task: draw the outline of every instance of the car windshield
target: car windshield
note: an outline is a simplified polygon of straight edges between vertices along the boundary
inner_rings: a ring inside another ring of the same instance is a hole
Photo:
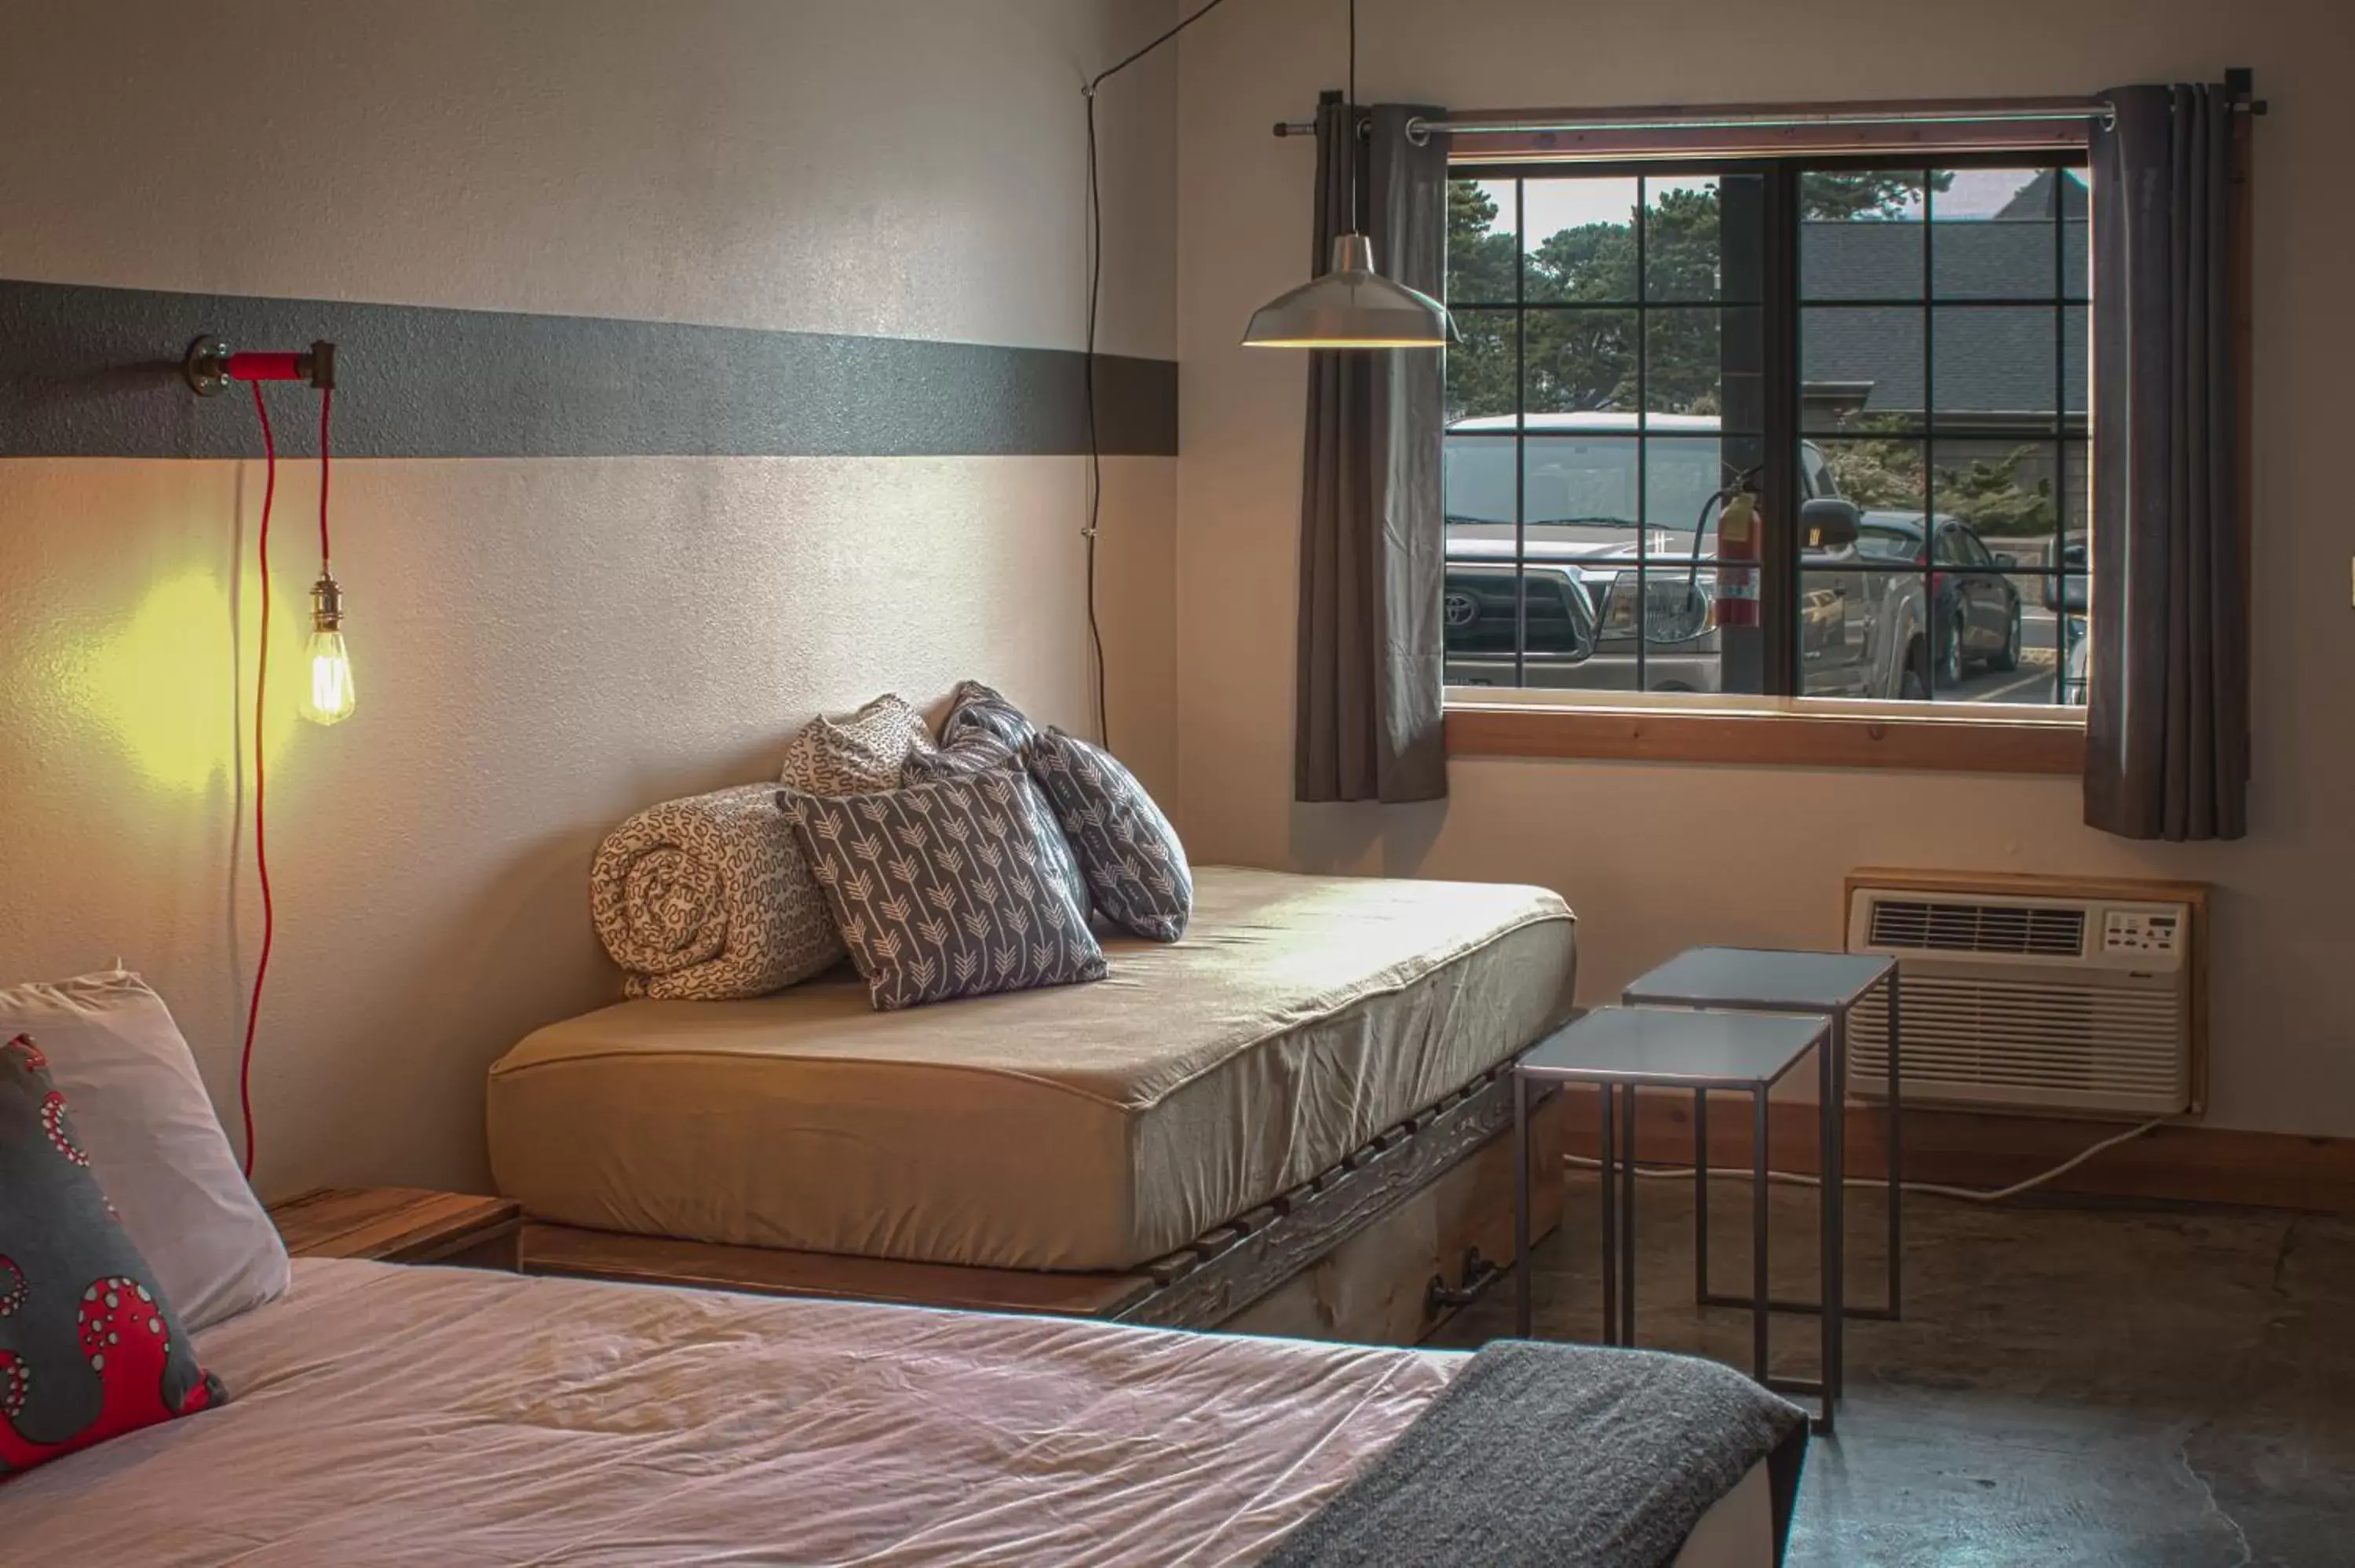
[[[1858,552],[1865,556],[1884,560],[1912,562],[1917,558],[1920,549],[1919,535],[1868,522],[1860,531],[1857,546]]]
[[[1519,476],[1522,520],[1530,525],[1568,524],[1631,529],[1646,517],[1655,529],[1689,530],[1721,484],[1719,442],[1710,439],[1653,440],[1639,460],[1639,442],[1630,436],[1527,436]],[[1516,444],[1511,439],[1482,435],[1453,435],[1445,441],[1443,461],[1444,510],[1451,524],[1512,525],[1516,520]]]

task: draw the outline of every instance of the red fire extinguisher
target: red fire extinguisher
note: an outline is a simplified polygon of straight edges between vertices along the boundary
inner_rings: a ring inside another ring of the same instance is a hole
[[[1721,628],[1756,628],[1760,623],[1759,561],[1762,554],[1761,527],[1757,506],[1758,495],[1747,475],[1727,500],[1720,518],[1716,597],[1717,621]]]

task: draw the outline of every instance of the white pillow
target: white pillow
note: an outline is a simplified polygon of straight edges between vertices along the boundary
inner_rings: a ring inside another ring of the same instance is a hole
[[[189,1330],[200,1330],[274,1298],[287,1287],[291,1265],[278,1232],[243,1177],[184,1039],[161,998],[133,974],[121,970],[0,991],[0,1042],[28,1033],[49,1061],[52,1075],[94,1174]]]

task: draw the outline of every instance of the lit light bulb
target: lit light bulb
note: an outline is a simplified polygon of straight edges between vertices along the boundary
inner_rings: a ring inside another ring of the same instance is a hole
[[[301,711],[306,719],[322,726],[333,726],[350,716],[356,707],[356,691],[347,647],[341,631],[342,604],[340,586],[325,572],[313,588],[314,629],[306,650],[308,679]]]

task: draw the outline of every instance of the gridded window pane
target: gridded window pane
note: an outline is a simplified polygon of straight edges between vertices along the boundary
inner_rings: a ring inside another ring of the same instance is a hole
[[[1600,551],[1635,550],[1642,509],[1639,478],[1642,444],[1632,435],[1581,434],[1559,436],[1532,435],[1526,440],[1522,471],[1523,507],[1531,554],[1571,559]]]
[[[1941,439],[1933,444],[1934,504],[1940,516],[1966,524],[1988,548],[2012,551],[2025,566],[2043,566],[2051,553],[2056,524],[2060,515],[2061,450],[2058,442]]]
[[[2062,285],[2065,297],[2072,299],[2090,299],[2093,291],[2090,236],[2090,194],[2084,169],[2063,170],[2062,260]]]
[[[1923,313],[1919,307],[1809,307],[1800,313],[1801,428],[1809,431],[1881,431],[1918,428],[1923,410],[1923,376],[1926,348]]]
[[[1818,453],[1839,497],[1855,504],[1861,514],[1859,538],[1856,547],[1865,561],[1883,565],[1914,561],[1922,555],[1924,458],[1923,440],[1913,437],[1821,439],[1809,443]]]
[[[1656,561],[1715,560],[1717,552],[1719,512],[1711,498],[1731,482],[1738,455],[1716,437],[1655,437],[1646,443],[1645,469],[1646,483],[1645,554]]]
[[[1637,297],[1636,217],[1639,204],[1639,181],[1629,177],[1552,176],[1524,180],[1522,240],[1526,300],[1633,302]]]
[[[1646,328],[1646,407],[1648,414],[1707,418],[1714,428],[1754,433],[1764,428],[1762,313],[1753,308],[1689,307],[1650,312]],[[1663,420],[1653,418],[1652,427],[1662,428]]]
[[[1500,536],[1509,543],[1517,515],[1518,443],[1510,436],[1451,432],[1444,440],[1443,450],[1443,504],[1450,532],[1450,551],[1455,551],[1462,525],[1494,525],[1504,530]]]
[[[1646,567],[1642,573],[1645,614],[1646,667],[1643,686],[1646,691],[1707,693],[1723,690],[1723,664],[1718,623],[1718,573],[1682,562]]]
[[[1811,172],[1800,175],[1800,291],[1803,300],[1920,300],[1924,292],[1923,174],[1913,172]]]
[[[1517,570],[1509,558],[1492,562],[1455,556],[1448,563],[1443,605],[1447,655],[1445,677],[1448,683],[1467,685],[1556,684],[1590,654],[1594,640],[1594,609],[1576,574],[1541,564]]]
[[[1639,313],[1634,310],[1581,308],[1531,312],[1523,314],[1524,351],[1522,406],[1529,416],[1609,410],[1632,416],[1638,408],[1637,367]]]
[[[2058,487],[2064,545],[2076,546],[2081,552],[2090,538],[2091,477],[2089,443],[2082,439],[2061,442],[2062,478]]]
[[[1509,310],[1457,307],[1453,313],[1461,341],[1444,350],[1444,408],[1450,424],[1465,418],[1513,418],[1517,408],[1516,313]]]
[[[2055,297],[2058,291],[2057,212],[2068,189],[2055,169],[2012,168],[1945,171],[1932,203],[1933,227],[1931,234],[1933,295],[1940,299],[2040,299]]]
[[[1942,429],[1992,424],[2052,429],[2061,368],[2059,310],[2050,306],[1937,306],[1932,312],[1934,420]]]
[[[1803,551],[1796,621],[1802,695],[1891,701],[1928,698],[1927,658],[1919,640],[1918,609],[1925,591],[1925,579],[1918,572],[1861,571],[1854,546]]]
[[[1940,568],[1930,574],[1925,610],[1934,701],[2042,701],[2048,698],[2013,694],[2026,688],[2019,670],[2024,641],[2026,607],[2035,599],[1963,525],[1943,521],[1936,550]]]
[[[1937,702],[2046,705],[2060,700],[2061,679],[2056,620],[2045,603],[2045,579],[2033,575],[2006,573],[1998,569],[1955,568],[1934,575],[1932,580],[1933,648],[1932,686]]]
[[[1645,180],[1645,298],[1650,302],[1710,301],[1723,297],[1727,250],[1734,250],[1739,300],[1756,300],[1759,245],[1754,238],[1745,240],[1737,228],[1755,227],[1759,211],[1758,180],[1753,175],[1722,182],[1715,176],[1661,176]],[[1727,184],[1735,187],[1733,210],[1725,207]]]
[[[2089,308],[2073,305],[2061,311],[2062,358],[2062,370],[2063,404],[2066,428],[2079,432],[2086,429],[2090,408],[2090,382],[2091,327]]]
[[[1518,252],[1516,181],[1458,179],[1450,182],[1446,300],[1450,305],[1510,303],[1515,300],[1515,270]]]

